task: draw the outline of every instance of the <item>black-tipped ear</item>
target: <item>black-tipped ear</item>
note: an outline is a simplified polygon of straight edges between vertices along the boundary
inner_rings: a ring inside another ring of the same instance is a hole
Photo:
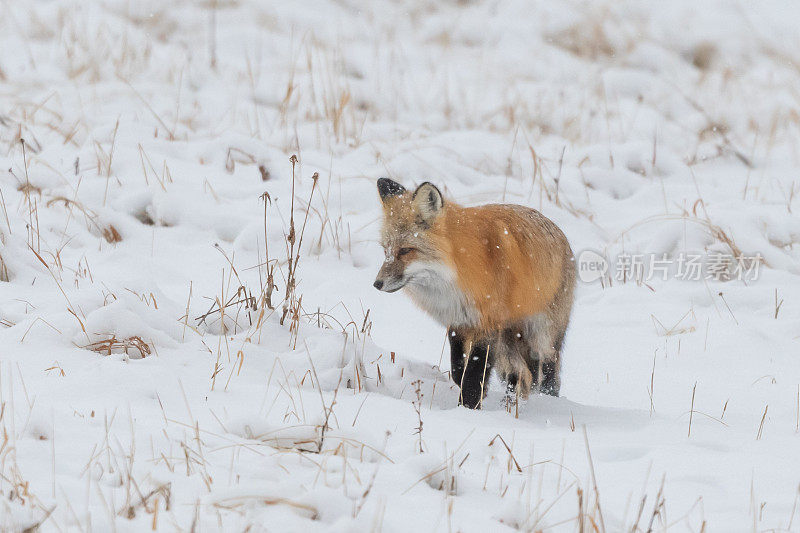
[[[415,191],[412,201],[422,221],[429,224],[440,212],[443,206],[443,198],[441,193],[438,188],[429,182],[424,182]]]
[[[377,181],[377,187],[382,201],[386,201],[387,198],[394,196],[400,195],[406,192],[406,189],[400,184],[388,178],[379,178]]]

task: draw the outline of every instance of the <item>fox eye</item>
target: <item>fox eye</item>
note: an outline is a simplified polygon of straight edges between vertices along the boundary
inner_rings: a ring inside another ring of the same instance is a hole
[[[400,248],[397,253],[397,257],[399,258],[407,255],[414,251],[414,248],[406,247],[402,248]]]

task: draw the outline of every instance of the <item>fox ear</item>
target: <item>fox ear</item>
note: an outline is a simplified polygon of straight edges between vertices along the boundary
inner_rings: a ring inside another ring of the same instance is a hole
[[[377,181],[377,186],[381,200],[384,202],[391,197],[400,195],[406,192],[406,189],[400,184],[388,178],[379,178]]]
[[[441,210],[443,205],[443,198],[441,193],[438,188],[429,182],[424,182],[418,187],[414,193],[412,201],[419,215],[424,223],[430,223],[437,217]]]

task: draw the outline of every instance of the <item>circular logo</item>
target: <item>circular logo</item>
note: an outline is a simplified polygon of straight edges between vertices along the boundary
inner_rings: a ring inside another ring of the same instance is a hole
[[[593,250],[583,250],[578,254],[577,258],[578,276],[581,281],[587,283],[593,282],[603,277],[608,270],[609,265],[605,257]]]

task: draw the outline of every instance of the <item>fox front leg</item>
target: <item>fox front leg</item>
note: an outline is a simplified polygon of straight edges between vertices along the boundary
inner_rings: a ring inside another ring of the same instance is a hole
[[[492,355],[490,343],[486,340],[466,340],[464,335],[450,328],[448,335],[451,348],[451,376],[454,382],[460,387],[459,404],[472,409],[480,408],[487,389],[492,365]]]

